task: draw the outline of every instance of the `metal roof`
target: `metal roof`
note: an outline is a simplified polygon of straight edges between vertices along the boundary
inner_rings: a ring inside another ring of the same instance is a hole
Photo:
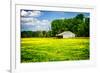
[[[60,36],[66,34],[75,34],[70,31],[65,31],[61,33],[56,35],[56,36]]]

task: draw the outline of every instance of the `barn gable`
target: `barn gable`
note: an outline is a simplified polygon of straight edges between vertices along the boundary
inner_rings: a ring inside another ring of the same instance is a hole
[[[65,31],[61,33],[56,35],[57,37],[68,38],[75,37],[75,34],[70,31]]]

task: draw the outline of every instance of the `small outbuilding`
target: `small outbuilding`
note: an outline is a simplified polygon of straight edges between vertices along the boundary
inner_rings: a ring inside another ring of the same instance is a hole
[[[70,38],[75,37],[75,34],[70,31],[65,31],[61,33],[56,35],[58,38]]]

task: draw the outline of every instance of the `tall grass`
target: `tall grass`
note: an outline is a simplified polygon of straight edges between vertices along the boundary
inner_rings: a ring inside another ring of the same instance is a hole
[[[61,61],[76,60],[85,60],[89,59],[89,38],[71,38],[65,39],[49,38],[21,38],[21,62],[41,62],[56,61]]]

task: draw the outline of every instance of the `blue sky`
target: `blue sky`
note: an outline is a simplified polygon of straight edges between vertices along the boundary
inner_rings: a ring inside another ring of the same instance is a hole
[[[51,29],[51,22],[55,19],[62,19],[66,18],[66,19],[75,17],[76,15],[80,13],[81,12],[68,12],[54,11],[42,11],[28,10],[21,10],[21,31],[47,31]],[[90,14],[88,13],[82,13],[87,17],[88,16],[89,18]]]

